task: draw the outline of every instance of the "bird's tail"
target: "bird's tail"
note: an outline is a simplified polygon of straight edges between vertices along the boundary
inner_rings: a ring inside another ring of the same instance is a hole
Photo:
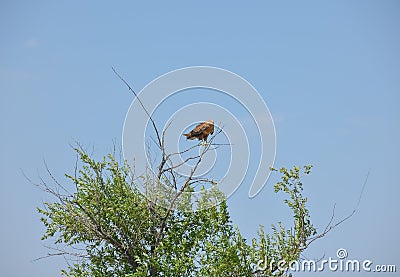
[[[191,140],[195,139],[195,137],[193,137],[191,133],[186,133],[188,134],[182,134],[187,137],[185,138]]]

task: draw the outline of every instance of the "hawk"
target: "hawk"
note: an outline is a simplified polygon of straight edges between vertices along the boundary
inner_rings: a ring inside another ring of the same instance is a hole
[[[208,121],[198,124],[193,130],[186,134],[182,134],[187,137],[186,138],[186,139],[193,140],[197,138],[198,140],[202,140],[202,144],[203,143],[208,140],[207,139],[210,134],[213,134],[214,130],[214,121],[212,120],[208,120]]]

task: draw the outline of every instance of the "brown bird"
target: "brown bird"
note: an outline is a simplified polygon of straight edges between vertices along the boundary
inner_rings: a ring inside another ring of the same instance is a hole
[[[202,140],[202,144],[207,141],[208,136],[214,132],[214,121],[212,120],[208,120],[208,121],[198,124],[193,130],[186,134],[182,134],[188,138],[186,139],[193,140],[197,138],[198,140]]]

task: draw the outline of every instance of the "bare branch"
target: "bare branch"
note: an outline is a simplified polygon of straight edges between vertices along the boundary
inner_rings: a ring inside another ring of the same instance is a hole
[[[190,186],[194,184],[201,183],[209,183],[214,185],[217,182],[211,179],[205,178],[200,178],[198,179],[192,180],[189,184]]]
[[[181,166],[187,163],[188,161],[200,158],[201,156],[202,155],[198,155],[196,156],[192,156],[187,158],[180,163],[176,165],[172,165],[169,167],[162,170],[161,173],[165,173],[164,172],[172,170]]]
[[[333,225],[331,225],[332,220],[333,222],[334,215],[334,211],[333,209],[333,213],[329,223],[326,227],[322,233],[308,239],[306,243],[301,249],[302,251],[306,249],[310,244],[316,240],[325,236],[333,229],[352,217],[356,211],[357,210],[353,210],[353,212],[339,221]]]
[[[161,138],[160,137],[159,132],[153,119],[150,114],[145,107],[141,100],[138,96],[137,94],[123,77],[118,73],[114,67],[112,67],[113,72],[117,75],[117,76],[128,88],[135,96],[138,101],[145,112],[146,114],[149,118],[153,126],[155,133],[156,133],[159,147],[161,148],[162,146]]]
[[[86,254],[82,253],[72,252],[65,250],[57,248],[44,245],[45,248],[47,248],[52,251],[56,251],[47,253],[47,255],[39,257],[31,261],[33,262],[41,260],[47,258],[57,256],[69,256],[77,258],[88,259],[90,258],[90,256]],[[73,248],[74,250],[78,250],[79,249]]]
[[[342,219],[336,223],[332,225],[335,216],[335,212],[336,204],[334,204],[332,215],[329,222],[326,226],[324,230],[321,234],[315,236],[308,239],[305,245],[302,249],[303,250],[307,248],[311,243],[318,239],[323,237],[329,233],[332,230],[344,222],[352,217],[356,212],[359,206],[362,196],[363,193],[367,183],[370,172],[371,171],[368,171],[359,196],[355,209],[347,216]]]
[[[43,160],[45,167],[47,172],[51,178],[55,183],[56,184],[63,190],[68,194],[70,194],[70,192],[62,186],[60,182],[58,182],[58,181],[54,176],[50,170],[45,160]]]

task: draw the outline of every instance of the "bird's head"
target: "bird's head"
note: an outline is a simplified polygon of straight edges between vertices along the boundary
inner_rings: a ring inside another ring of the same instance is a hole
[[[214,121],[212,120],[208,120],[207,123],[211,125],[212,125],[212,129],[211,134],[215,133],[214,132]]]

